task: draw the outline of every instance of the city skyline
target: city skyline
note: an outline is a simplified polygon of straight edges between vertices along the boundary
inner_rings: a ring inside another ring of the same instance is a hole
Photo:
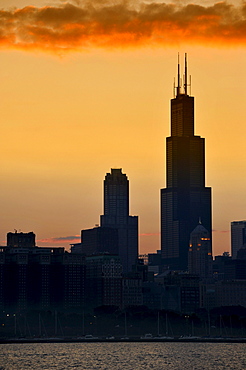
[[[246,76],[243,72],[246,59],[245,40],[234,37],[236,47],[233,47],[233,37],[227,40],[214,35],[214,45],[206,46],[206,40],[191,40],[177,34],[172,43],[164,42],[152,48],[151,43],[111,48],[93,45],[82,51],[78,50],[57,56],[42,49],[21,48],[6,42],[1,43],[0,73],[1,119],[1,193],[0,202],[2,213],[0,231],[0,240],[3,245],[7,232],[20,229],[24,232],[33,231],[37,236],[37,245],[68,246],[80,239],[80,230],[95,226],[103,209],[103,192],[102,181],[106,172],[113,168],[122,168],[130,180],[130,214],[139,216],[140,230],[140,253],[153,252],[160,247],[160,234],[159,190],[165,186],[165,138],[170,135],[169,102],[172,97],[172,85],[176,70],[177,53],[188,53],[190,70],[192,74],[192,95],[196,97],[195,110],[196,133],[206,138],[206,186],[213,187],[213,255],[230,251],[230,222],[245,219],[245,195],[246,182],[244,175],[246,160],[244,141],[246,130],[244,123],[245,109],[244,105]],[[9,6],[44,6],[43,2],[38,1],[8,1]],[[44,5],[60,6],[61,2],[55,1]],[[0,1],[0,8],[6,8],[5,2]]]

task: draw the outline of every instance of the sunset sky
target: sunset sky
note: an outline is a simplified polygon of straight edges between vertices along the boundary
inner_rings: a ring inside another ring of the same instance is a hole
[[[0,158],[1,180],[0,205],[1,212],[0,229],[0,241],[4,246],[7,232],[16,230],[36,232],[38,246],[64,246],[68,249],[70,243],[80,242],[80,229],[90,228],[99,223],[99,217],[103,210],[103,182],[105,175],[112,168],[121,168],[130,180],[130,214],[140,216],[140,253],[154,252],[159,248],[160,214],[160,189],[165,187],[165,139],[170,133],[170,100],[173,96],[173,82],[177,72],[177,55],[179,51],[183,63],[183,54],[188,52],[188,71],[192,76],[191,94],[195,97],[195,133],[206,139],[206,185],[212,187],[213,201],[213,251],[215,255],[230,250],[230,221],[246,220],[246,3],[236,1],[216,3],[212,1],[136,1],[106,0],[80,1],[0,0],[0,137],[1,153]]]

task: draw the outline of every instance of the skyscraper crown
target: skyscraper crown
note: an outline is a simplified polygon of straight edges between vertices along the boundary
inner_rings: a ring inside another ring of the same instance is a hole
[[[190,81],[188,85],[187,64],[187,55],[185,52],[185,63],[183,79],[181,79],[180,71],[180,67],[179,54],[178,55],[178,69],[177,82],[177,86],[175,86],[175,80],[174,83],[174,96],[178,97],[181,95],[188,95],[188,86],[189,86],[191,90],[191,75],[190,77]],[[176,91],[176,95],[175,93]]]

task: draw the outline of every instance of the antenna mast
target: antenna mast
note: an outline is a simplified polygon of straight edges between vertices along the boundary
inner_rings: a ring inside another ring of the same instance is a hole
[[[177,82],[177,86],[175,86],[175,78],[174,81],[174,98],[175,96],[175,89],[176,91],[176,97],[178,97],[181,95],[188,95],[188,87],[190,87],[190,96],[191,94],[191,76],[189,76],[189,84],[188,81],[188,74],[187,69],[188,71],[187,64],[187,53],[185,53],[185,59],[184,74],[182,75],[183,79],[181,81],[180,72],[180,65],[179,52],[178,55],[178,73],[177,77],[178,81]],[[181,87],[182,89],[182,94],[181,91]]]
[[[180,69],[179,56],[179,52],[178,55],[178,79],[177,92],[177,96],[181,95],[180,94]]]
[[[184,84],[184,92],[186,96],[187,94],[187,53],[185,53],[185,69]]]

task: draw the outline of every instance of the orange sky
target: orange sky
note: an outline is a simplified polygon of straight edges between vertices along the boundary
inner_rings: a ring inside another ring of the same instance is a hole
[[[144,7],[140,1],[114,1],[114,6],[108,1],[8,1],[8,9],[5,1],[0,1],[0,90],[1,126],[0,145],[1,190],[0,201],[1,210],[0,239],[3,245],[6,233],[13,230],[34,231],[37,235],[38,245],[65,245],[79,240],[80,230],[98,225],[103,206],[103,178],[111,168],[120,167],[130,180],[131,214],[140,217],[140,252],[155,251],[159,246],[159,189],[165,186],[165,137],[169,135],[169,102],[173,94],[173,79],[176,74],[177,52],[188,53],[189,72],[192,76],[192,93],[195,97],[196,115],[196,134],[206,138],[206,184],[213,188],[213,205],[214,255],[230,249],[230,221],[246,219],[246,179],[245,174],[246,158],[245,145],[246,127],[244,120],[246,111],[245,94],[246,79],[245,66],[246,59],[245,38],[246,32],[245,7],[238,2],[216,4],[211,1],[201,3],[175,2],[164,5],[161,1],[146,1]]]

